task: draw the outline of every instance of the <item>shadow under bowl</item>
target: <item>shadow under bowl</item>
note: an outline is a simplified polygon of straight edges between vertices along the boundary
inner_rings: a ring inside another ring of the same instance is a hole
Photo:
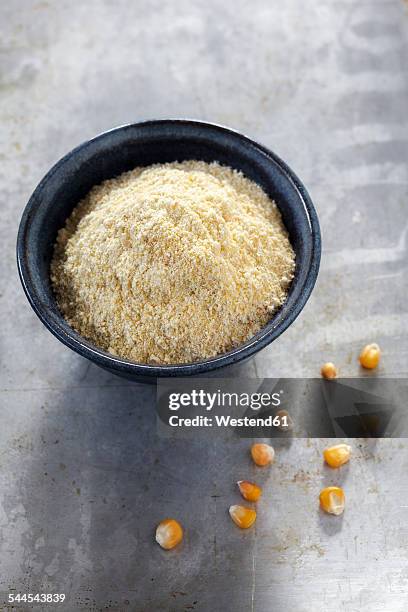
[[[199,375],[231,365],[250,357],[277,338],[298,316],[308,299],[315,283],[320,263],[321,239],[317,215],[306,189],[288,166],[272,152],[242,134],[218,125],[198,121],[169,119],[149,121],[123,126],[104,133],[80,145],[55,164],[41,181],[28,202],[21,219],[17,242],[17,261],[21,281],[31,306],[44,324],[61,342],[99,366],[115,374],[140,382],[152,382],[158,377]],[[245,343],[225,353],[210,359],[192,363],[172,365],[153,365],[133,362],[107,353],[85,339],[69,326],[58,309],[50,281],[49,267],[57,234],[74,208],[93,186],[135,167],[189,159],[215,161],[239,170],[262,187],[278,205],[296,254],[296,270],[286,302],[262,330]]]

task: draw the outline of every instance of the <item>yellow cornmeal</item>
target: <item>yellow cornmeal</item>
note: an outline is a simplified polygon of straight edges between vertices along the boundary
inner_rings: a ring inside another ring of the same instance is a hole
[[[187,161],[137,168],[96,186],[77,206],[58,235],[51,267],[51,279],[61,312],[72,327],[99,347],[115,355],[138,362],[170,364],[191,362],[220,354],[246,341],[264,326],[273,312],[283,304],[294,272],[295,256],[276,205],[258,185],[229,167],[197,161]]]

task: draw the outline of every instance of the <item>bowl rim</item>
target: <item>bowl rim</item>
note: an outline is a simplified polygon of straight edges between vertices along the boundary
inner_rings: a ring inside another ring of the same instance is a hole
[[[100,133],[92,138],[82,142],[59,159],[47,172],[36,187],[24,209],[19,226],[16,249],[18,271],[23,288],[29,302],[35,313],[50,332],[64,344],[82,356],[87,358],[104,368],[126,376],[168,377],[196,375],[212,371],[248,358],[269,344],[283,333],[299,315],[309,298],[315,284],[319,270],[321,254],[321,233],[317,214],[311,199],[304,185],[293,171],[282,159],[269,149],[241,132],[220,124],[196,119],[162,118],[123,124]],[[153,126],[158,124],[167,124],[217,130],[239,139],[245,144],[256,148],[280,168],[286,178],[295,189],[307,213],[312,241],[310,263],[300,294],[284,318],[271,328],[260,330],[258,337],[254,337],[243,344],[226,352],[211,358],[190,363],[174,364],[147,364],[135,362],[115,356],[100,349],[72,330],[72,335],[56,321],[50,320],[40,297],[34,289],[26,254],[26,239],[29,232],[30,220],[38,205],[38,195],[51,176],[70,158],[95,141],[101,140],[111,133],[136,128]]]

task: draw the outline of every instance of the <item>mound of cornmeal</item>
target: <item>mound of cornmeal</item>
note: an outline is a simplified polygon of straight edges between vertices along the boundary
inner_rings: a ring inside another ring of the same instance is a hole
[[[99,347],[118,356],[138,362],[168,364],[191,362],[218,355],[246,341],[264,326],[273,313],[285,301],[295,266],[295,256],[277,206],[259,186],[239,172],[218,164],[198,161],[186,161],[137,168],[94,187],[73,211],[64,228],[59,231],[51,265],[51,278],[58,305],[67,322],[78,332]]]

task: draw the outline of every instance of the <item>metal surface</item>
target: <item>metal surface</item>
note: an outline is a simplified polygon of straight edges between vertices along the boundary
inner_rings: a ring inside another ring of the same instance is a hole
[[[248,442],[181,442],[157,437],[153,410],[154,389],[124,382],[101,371],[63,347],[38,322],[21,291],[15,267],[15,237],[20,213],[34,186],[53,162],[76,144],[112,126],[149,117],[190,116],[231,125],[271,147],[294,168],[309,189],[321,219],[324,249],[318,286],[302,315],[281,338],[241,370],[248,376],[314,376],[325,359],[335,360],[345,377],[359,374],[355,359],[363,342],[376,340],[385,350],[379,375],[406,376],[408,369],[406,330],[408,326],[406,245],[408,180],[407,110],[408,7],[398,0],[319,0],[278,2],[170,2],[44,2],[28,0],[1,4],[1,219],[1,289],[0,538],[0,592],[67,592],[67,603],[58,605],[60,611],[85,610],[197,610],[325,612],[405,612],[408,607],[408,443],[404,440],[356,441],[353,462],[339,473],[329,472],[320,461],[324,440],[299,440],[277,449],[277,464],[259,476],[248,457]],[[255,530],[239,532],[228,518],[226,508],[239,499],[233,482],[241,478],[257,478],[265,487]],[[181,549],[166,554],[154,542],[154,525],[167,514],[181,518],[187,535]],[[343,519],[320,515],[315,505],[319,489],[324,482],[344,483],[348,506]]]

